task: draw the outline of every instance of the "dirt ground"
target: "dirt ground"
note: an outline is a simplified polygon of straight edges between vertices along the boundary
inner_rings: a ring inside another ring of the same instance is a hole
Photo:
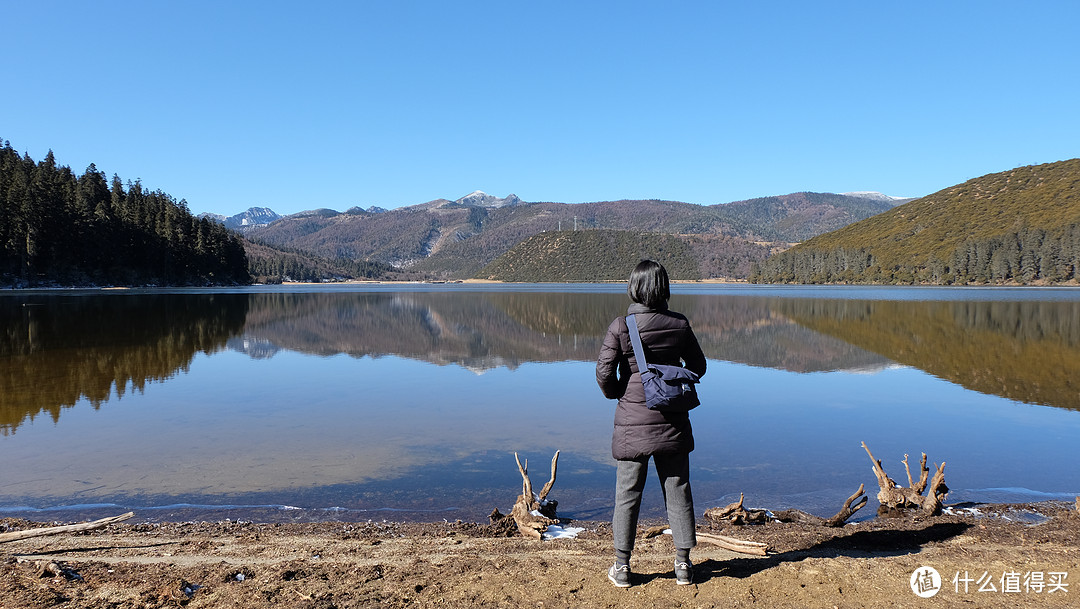
[[[604,575],[612,560],[609,523],[574,522],[585,529],[576,539],[538,541],[506,536],[493,526],[470,523],[398,523],[394,522],[267,524],[239,521],[116,524],[94,531],[0,543],[0,609],[62,608],[227,607],[351,608],[356,607],[768,607],[816,608],[929,607],[1080,607],[1080,515],[1072,504],[1052,503],[980,506],[930,518],[876,518],[834,529],[812,525],[775,523],[736,527],[699,522],[699,530],[768,543],[772,551],[765,557],[742,555],[701,543],[693,552],[695,585],[676,586],[672,570],[673,546],[668,535],[639,540],[632,562],[632,588],[616,589]],[[940,586],[935,596],[921,599],[911,585],[912,574],[928,566],[940,573]],[[6,518],[0,521],[0,533],[52,525]]]

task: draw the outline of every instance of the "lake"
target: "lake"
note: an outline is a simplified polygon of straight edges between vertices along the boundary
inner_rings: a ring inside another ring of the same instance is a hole
[[[614,402],[603,398],[595,382],[595,361],[607,325],[629,305],[624,285],[375,284],[204,289],[19,291],[0,292],[0,515],[52,520],[99,517],[133,509],[141,519],[369,520],[484,520],[494,507],[507,514],[522,486],[513,453],[528,459],[534,485],[546,482],[553,452],[562,451],[554,491],[561,517],[610,519],[615,474],[610,447]],[[896,482],[906,485],[903,455],[945,463],[950,502],[1070,499],[1080,493],[1075,457],[1080,430],[1080,289],[730,286],[687,284],[674,286],[671,308],[688,315],[708,359],[699,408],[691,413],[698,447],[690,459],[697,511],[731,502],[742,493],[751,507],[796,508],[829,517],[862,482],[872,500],[858,518],[873,517],[877,487],[864,441]],[[655,476],[646,488],[645,516],[663,515]]]

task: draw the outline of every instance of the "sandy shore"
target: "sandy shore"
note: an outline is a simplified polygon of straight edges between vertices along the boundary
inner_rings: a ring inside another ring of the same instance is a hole
[[[241,521],[116,524],[100,530],[0,544],[0,609],[52,607],[78,608],[209,607],[816,607],[1080,607],[1080,515],[1070,503],[980,506],[930,518],[877,518],[832,529],[813,525],[776,523],[738,527],[699,523],[699,530],[768,543],[772,551],[765,557],[746,556],[701,543],[694,551],[695,585],[676,586],[672,571],[673,546],[668,535],[639,540],[632,562],[632,588],[616,590],[604,576],[611,559],[609,524],[576,521],[584,530],[576,539],[537,541],[502,535],[492,526],[467,523],[397,523],[393,522],[266,524]],[[918,598],[910,582],[913,573],[925,574],[928,566],[940,573],[938,592],[930,599]],[[8,518],[0,522],[0,532],[34,528],[42,524]]]

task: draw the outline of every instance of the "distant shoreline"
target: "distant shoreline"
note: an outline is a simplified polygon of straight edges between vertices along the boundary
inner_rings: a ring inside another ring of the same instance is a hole
[[[496,280],[471,278],[460,280],[434,281],[406,280],[353,280],[337,282],[284,282],[280,284],[256,284],[260,285],[356,285],[379,284],[399,284],[404,285],[427,284],[433,285],[450,284],[502,284],[506,285],[547,283],[573,285],[578,284],[600,283],[605,284],[625,284],[627,280],[605,280],[548,282],[544,281],[530,282],[515,282]],[[689,280],[671,280],[670,284],[735,284],[752,285],[746,280],[714,278],[715,279]]]

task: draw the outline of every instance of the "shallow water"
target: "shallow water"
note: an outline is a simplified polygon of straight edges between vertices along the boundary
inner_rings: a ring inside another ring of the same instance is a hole
[[[453,284],[249,288],[213,290],[11,292],[0,294],[0,456],[0,514],[50,519],[130,508],[151,519],[235,517],[267,520],[484,519],[494,506],[508,511],[522,483],[512,454],[528,457],[534,484],[546,482],[551,455],[561,449],[555,497],[563,517],[609,518],[615,467],[609,453],[613,402],[603,399],[594,381],[594,362],[606,327],[628,304],[621,285],[496,286]],[[932,463],[945,460],[951,501],[1024,501],[1073,497],[1080,492],[1080,476],[1071,465],[1080,425],[1080,289],[831,288],[687,285],[676,287],[671,306],[689,316],[710,363],[693,418],[698,447],[691,460],[698,510],[746,496],[747,504],[778,509],[794,507],[829,516],[861,482],[876,491],[864,440],[894,479],[906,484],[901,458],[926,452]],[[660,515],[659,490],[653,479],[647,490],[646,514]]]

